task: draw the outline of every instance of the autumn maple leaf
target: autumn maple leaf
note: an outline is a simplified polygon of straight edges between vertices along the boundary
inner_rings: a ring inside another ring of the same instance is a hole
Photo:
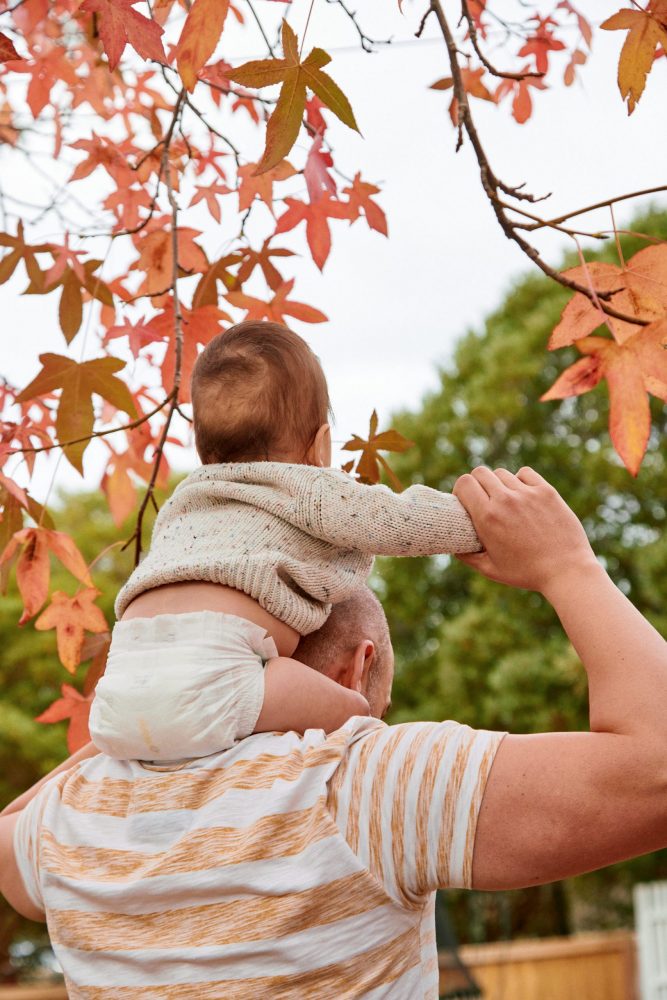
[[[150,344],[164,339],[163,335],[147,322],[143,320],[136,323],[131,323],[125,318],[122,325],[115,325],[107,330],[103,340],[104,345],[113,339],[127,336],[130,350],[134,357],[138,357],[141,350]]]
[[[275,292],[283,284],[284,279],[271,260],[272,257],[287,257],[296,255],[291,251],[285,248],[271,247],[270,242],[273,237],[269,237],[258,251],[253,250],[249,245],[242,250],[243,262],[240,267],[233,285],[234,290],[240,289],[254,271],[256,267],[260,268],[269,287]]]
[[[202,276],[198,283],[192,299],[192,308],[198,308],[205,305],[217,305],[218,299],[217,282],[221,282],[225,290],[233,289],[237,283],[237,278],[231,273],[231,269],[241,263],[244,258],[244,253],[240,251],[234,251],[212,263]]]
[[[627,100],[628,114],[632,113],[644,90],[647,76],[652,67],[657,47],[667,48],[667,7],[662,0],[649,4],[648,10],[630,8],[619,11],[602,23],[601,28],[607,30],[628,30],[621,52],[618,69],[618,84],[623,101]]]
[[[181,402],[190,402],[190,382],[192,371],[198,355],[198,347],[206,344],[220,332],[220,325],[223,320],[230,321],[230,316],[215,305],[204,305],[193,309],[182,308],[182,321],[181,325],[183,338],[181,358],[180,384],[178,397]],[[149,322],[152,331],[168,341],[167,350],[161,365],[162,381],[165,391],[169,392],[173,389],[175,380],[175,339],[173,301],[170,300],[163,312]]]
[[[93,430],[94,416],[92,394],[100,395],[118,409],[127,413],[132,417],[136,416],[136,407],[127,385],[114,375],[125,366],[125,362],[113,357],[102,357],[79,363],[65,356],[49,353],[39,355],[43,368],[33,381],[17,396],[17,402],[27,401],[57,390],[62,390],[55,424],[57,437],[67,458],[76,469],[82,473],[82,458]]]
[[[29,74],[30,79],[26,96],[26,100],[35,120],[49,102],[52,89],[59,83],[75,88],[80,81],[75,71],[73,62],[63,47],[55,45],[41,54],[33,53],[33,57],[29,60],[16,61],[12,63],[12,72]]]
[[[101,266],[103,262],[94,258],[84,262],[78,261],[78,255],[84,251],[73,251],[66,243],[65,247],[52,245],[50,249],[54,256],[54,265],[36,281],[32,280],[23,294],[30,295],[48,294],[60,287],[62,291],[58,312],[61,329],[69,345],[80,328],[83,316],[83,290],[105,305],[111,306],[113,302],[111,291],[107,284],[95,273]]]
[[[377,434],[378,422],[377,412],[373,410],[370,420],[368,439],[364,440],[356,434],[342,446],[342,450],[351,451],[360,451],[361,453],[356,465],[356,473],[361,481],[370,484],[377,484],[380,479],[380,467],[384,470],[393,488],[400,492],[403,488],[401,483],[379,451],[404,452],[415,444],[393,429]],[[354,461],[344,466],[344,471],[351,471],[354,465]]]
[[[363,213],[370,228],[388,237],[388,230],[386,216],[384,212],[376,202],[372,199],[372,195],[380,193],[380,189],[375,185],[361,180],[360,173],[356,173],[351,186],[343,189],[343,194],[348,195],[351,221],[354,221]]]
[[[0,556],[0,564],[11,563],[20,549],[21,551],[17,566],[17,583],[24,605],[24,610],[19,622],[20,626],[30,619],[42,606],[47,597],[50,577],[50,566],[49,553],[53,554],[75,578],[87,586],[92,588],[92,580],[86,563],[72,539],[64,533],[42,527],[23,529],[15,533]]]
[[[553,29],[558,23],[551,17],[537,17],[530,19],[538,22],[535,32],[527,38],[525,43],[518,53],[519,57],[533,55],[537,72],[543,75],[547,73],[548,67],[549,53],[553,51],[561,51],[565,49],[565,44],[554,36]]]
[[[15,60],[21,60],[23,57],[17,52],[11,39],[0,31],[0,63]]]
[[[191,92],[195,86],[198,74],[215,49],[223,30],[224,24],[229,8],[229,0],[194,0],[188,14],[175,51],[175,55],[179,73],[186,89]]]
[[[493,103],[497,101],[496,95],[489,91],[482,79],[487,71],[483,67],[473,70],[468,67],[461,67],[461,77],[463,86],[467,94],[473,97]],[[447,90],[453,88],[453,78],[449,76],[438,80],[429,87],[434,90]],[[453,95],[449,108],[450,117],[454,126],[458,125],[458,98]]]
[[[63,665],[70,673],[74,673],[80,662],[85,630],[95,633],[107,632],[107,625],[103,612],[93,603],[101,592],[94,588],[88,588],[71,597],[60,591],[55,591],[52,596],[51,603],[42,613],[35,623],[35,628],[40,631],[56,628],[58,655]]]
[[[238,170],[238,185],[239,212],[246,211],[256,198],[260,198],[267,206],[273,215],[273,184],[289,178],[297,174],[294,168],[287,160],[283,160],[275,166],[260,174],[256,173],[257,164],[251,163],[240,166]]]
[[[517,123],[524,124],[530,117],[532,113],[532,101],[530,88],[542,90],[548,89],[541,78],[527,75],[521,79],[503,79],[495,91],[496,100],[499,101],[509,94],[513,94],[512,109],[512,114]],[[520,72],[529,74],[529,67],[524,67]]]
[[[564,276],[572,279],[598,293],[614,292],[610,302],[617,311],[644,321],[656,320],[667,312],[667,244],[644,247],[622,266],[599,262],[586,263],[563,272]],[[617,342],[621,344],[638,331],[638,325],[605,315],[599,306],[581,293],[576,293],[563,310],[560,321],[552,333],[549,342],[550,350],[570,345],[591,333],[605,322]]]
[[[88,726],[90,710],[94,694],[91,692],[84,696],[70,685],[64,683],[61,687],[62,697],[56,701],[34,720],[41,723],[54,723],[70,719],[67,736],[67,743],[70,753],[74,753],[90,741],[89,730]]]
[[[28,245],[25,241],[23,222],[19,220],[17,227],[17,233],[15,237],[5,233],[0,233],[0,247],[10,247],[10,252],[5,255],[0,262],[0,284],[6,282],[13,273],[19,263],[23,260],[30,280],[40,286],[43,280],[43,273],[36,259],[36,254],[51,253],[51,244]]]
[[[329,172],[329,168],[333,167],[333,159],[330,153],[322,150],[322,136],[317,134],[309,150],[304,169],[304,176],[308,192],[308,196],[311,203],[317,201],[326,194],[335,196],[337,190],[335,182]]]
[[[231,305],[246,310],[246,319],[257,320],[268,320],[283,324],[286,316],[291,316],[303,322],[312,323],[326,322],[327,318],[323,313],[311,306],[287,298],[294,285],[294,278],[281,285],[276,291],[272,300],[268,302],[249,296],[240,291],[234,291],[227,294],[227,299]]]
[[[121,454],[116,452],[108,445],[113,459],[107,464],[101,483],[101,488],[107,497],[112,518],[116,526],[120,528],[135,508],[137,495],[135,485],[129,473],[131,472],[146,482],[150,479],[152,465],[138,456],[134,450],[130,448]]]
[[[136,262],[135,267],[146,272],[146,277],[136,294],[154,296],[164,293],[170,289],[173,281],[173,243],[170,228],[154,230],[143,237],[139,244],[139,258]],[[177,253],[180,274],[190,274],[204,271],[208,264],[205,252],[194,240],[200,234],[198,230],[182,227],[177,231]]]
[[[576,346],[585,356],[566,369],[547,392],[540,398],[544,401],[559,399],[584,393],[596,386],[603,378],[607,380],[610,402],[610,436],[617,452],[632,475],[637,475],[647,444],[650,432],[649,392],[667,402],[667,320],[663,319],[649,325],[619,343],[609,338],[589,336],[577,341]]]
[[[268,120],[265,151],[256,169],[258,174],[275,167],[291,150],[299,133],[306,104],[307,88],[316,94],[327,108],[349,127],[359,131],[350,103],[338,86],[322,69],[332,60],[330,56],[320,48],[314,48],[305,60],[301,61],[297,37],[287,21],[283,19],[282,26],[283,59],[271,59],[249,62],[234,70],[228,71],[228,79],[244,86],[259,88],[282,83],[281,91],[275,108]]]
[[[350,204],[326,195],[313,203],[306,203],[290,197],[286,198],[287,211],[278,219],[275,231],[276,234],[292,230],[304,220],[306,224],[306,236],[314,261],[319,269],[322,270],[331,250],[331,236],[329,226],[329,219],[333,218],[350,220],[352,212]]]
[[[133,5],[138,0],[85,0],[78,10],[97,15],[99,35],[111,69],[115,69],[127,44],[131,45],[141,57],[167,63],[161,39],[164,30],[153,20],[134,10]]]
[[[210,184],[206,186],[196,186],[194,194],[190,202],[190,208],[200,202],[204,201],[209,213],[219,224],[221,220],[221,210],[218,198],[232,192],[225,184]]]

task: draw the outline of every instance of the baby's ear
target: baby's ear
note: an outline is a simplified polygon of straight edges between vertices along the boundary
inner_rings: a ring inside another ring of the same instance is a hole
[[[331,434],[331,429],[329,423],[321,425],[316,434],[309,452],[309,463],[320,468],[326,468],[331,466],[332,455]]]

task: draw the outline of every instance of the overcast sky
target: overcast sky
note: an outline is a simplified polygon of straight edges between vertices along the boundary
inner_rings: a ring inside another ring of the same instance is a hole
[[[305,250],[300,232],[286,234],[282,243],[304,254],[292,262],[298,299],[316,305],[328,315],[329,322],[320,326],[293,325],[319,353],[329,379],[337,421],[335,435],[341,441],[353,431],[363,433],[374,405],[383,423],[396,408],[416,406],[424,392],[434,385],[435,366],[447,360],[458,335],[479,324],[529,263],[501,232],[483,195],[474,159],[467,145],[455,155],[455,135],[447,114],[448,95],[427,89],[432,82],[447,73],[444,50],[432,22],[419,43],[412,37],[425,3],[405,2],[406,16],[399,15],[395,1],[359,3],[359,16],[369,34],[379,38],[394,36],[395,44],[368,56],[358,48],[354,29],[338,9],[316,0],[307,43],[323,45],[334,56],[329,71],[351,99],[364,138],[336,125],[330,130],[338,164],[349,173],[360,170],[365,179],[382,184],[381,202],[389,219],[389,240],[369,230],[362,219],[353,226],[333,222],[334,249],[321,275]],[[545,210],[553,214],[624,192],[664,184],[667,143],[664,112],[665,60],[657,62],[640,105],[629,120],[616,86],[616,67],[623,33],[599,31],[595,36],[593,53],[578,82],[569,89],[559,85],[537,96],[535,115],[526,126],[515,125],[507,108],[472,102],[477,124],[495,170],[508,183],[524,182],[534,194],[553,192]],[[37,353],[46,350],[63,351],[53,298],[18,297],[26,279],[22,276],[0,287],[0,308],[4,323],[2,372],[21,386],[38,371]],[[579,7],[596,22],[619,8],[618,2],[580,0]],[[21,166],[11,167],[12,152],[5,147],[0,153],[3,187],[21,183]],[[234,36],[238,57],[262,55],[261,43],[248,32]],[[549,260],[557,264],[564,244],[557,234],[547,234],[539,244]],[[295,0],[289,19],[301,34],[309,3]],[[82,480],[61,461],[57,482],[73,487]],[[609,228],[610,218],[608,211],[586,217],[586,226]],[[617,210],[617,224],[622,225],[641,202]],[[42,496],[52,473],[44,471],[34,492]],[[262,4],[271,15],[282,13],[282,4]],[[204,234],[207,247],[218,244],[220,234]],[[96,481],[98,463],[92,460],[88,482]],[[89,355],[96,356],[95,338],[91,338]]]

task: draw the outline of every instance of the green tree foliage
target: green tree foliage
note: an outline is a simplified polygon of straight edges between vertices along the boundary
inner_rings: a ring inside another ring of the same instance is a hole
[[[667,541],[665,523],[667,409],[654,400],[654,425],[644,465],[635,481],[620,464],[607,435],[608,399],[605,388],[557,403],[539,403],[539,398],[576,354],[567,349],[545,357],[544,346],[569,295],[542,277],[521,279],[480,332],[470,332],[458,343],[451,363],[439,372],[439,388],[427,395],[417,409],[397,415],[392,423],[417,445],[394,462],[403,483],[419,482],[449,491],[459,475],[479,464],[517,471],[523,465],[533,466],[558,489],[581,518],[595,549],[615,581],[661,632],[667,636]],[[477,727],[525,732],[587,728],[587,691],[585,674],[551,607],[538,595],[498,586],[446,556],[419,560],[384,560],[377,568],[377,589],[388,613],[398,659],[392,720],[453,718]],[[503,897],[460,897],[455,906],[463,938],[503,935],[503,931],[550,934],[572,927],[627,921],[631,916],[628,887],[635,880],[667,876],[667,852],[567,883],[566,889],[536,890]],[[652,214],[635,225],[660,238],[667,236],[667,215]],[[640,247],[636,240],[622,240],[626,259]],[[612,248],[600,259],[619,260]]]

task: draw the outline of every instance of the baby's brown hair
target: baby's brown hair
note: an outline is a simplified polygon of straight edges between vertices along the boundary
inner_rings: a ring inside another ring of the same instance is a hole
[[[265,460],[287,454],[306,454],[320,426],[327,422],[330,411],[328,388],[319,360],[302,338],[286,327],[274,322],[249,320],[235,325],[215,337],[200,354],[194,366],[191,383],[196,448],[203,464]]]

